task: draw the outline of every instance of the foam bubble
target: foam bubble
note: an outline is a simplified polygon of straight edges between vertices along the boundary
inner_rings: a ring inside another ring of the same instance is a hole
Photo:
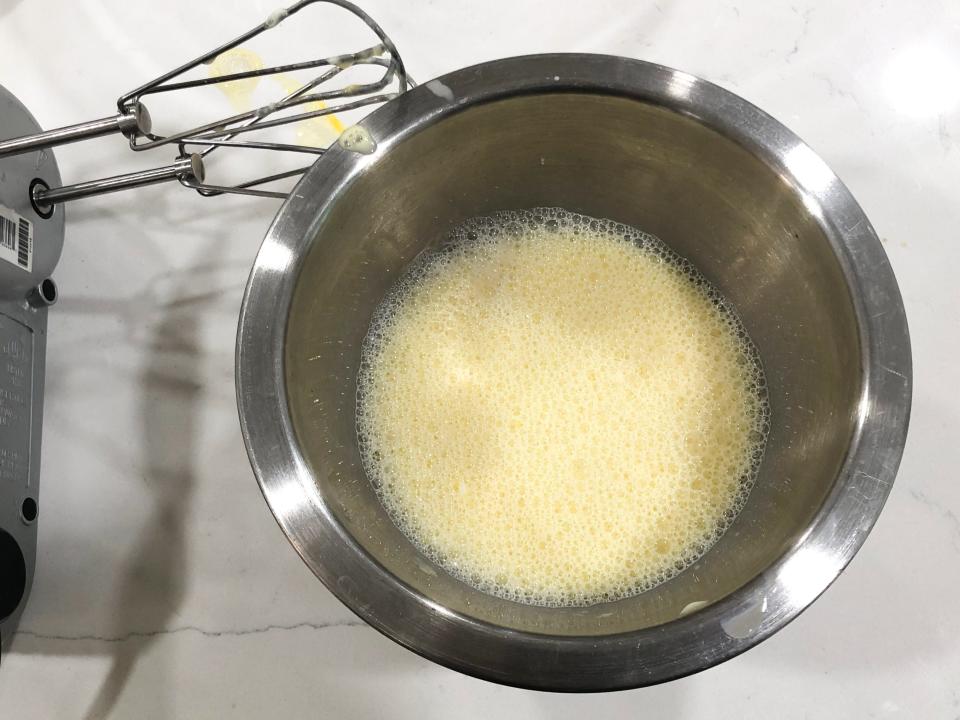
[[[580,606],[629,597],[663,583],[694,562],[715,543],[743,506],[758,469],[770,421],[759,357],[731,306],[690,264],[654,237],[629,226],[549,207],[476,219],[458,228],[444,245],[418,258],[377,310],[364,345],[358,385],[358,435],[365,468],[391,518],[421,551],[455,576],[486,592],[518,602],[549,606]]]

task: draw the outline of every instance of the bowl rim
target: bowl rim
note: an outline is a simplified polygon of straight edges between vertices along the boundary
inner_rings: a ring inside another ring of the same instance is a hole
[[[299,555],[330,591],[375,629],[424,657],[467,674],[518,687],[563,691],[612,690],[650,685],[691,674],[738,655],[789,623],[827,588],[862,546],[890,491],[905,444],[911,401],[912,369],[907,321],[896,279],[875,230],[847,188],[807,145],[771,116],[731,92],[685,72],[634,59],[593,54],[547,54],[506,58],[454,71],[392,99],[360,123],[378,143],[373,155],[364,155],[334,146],[303,176],[272,222],[249,275],[237,328],[236,387],[241,430],[254,473],[277,522]],[[633,98],[691,116],[758,155],[790,184],[822,227],[836,255],[851,293],[860,334],[863,381],[857,426],[838,479],[800,541],[757,577],[721,600],[669,623],[616,635],[573,637],[537,634],[496,626],[446,609],[398,580],[364,551],[325,506],[298,443],[286,401],[285,354],[286,326],[298,272],[319,226],[344,187],[398,142],[444,117],[476,105],[519,95],[550,92],[585,92]]]

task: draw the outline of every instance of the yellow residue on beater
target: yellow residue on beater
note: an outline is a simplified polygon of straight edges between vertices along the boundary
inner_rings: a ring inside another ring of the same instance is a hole
[[[209,78],[214,78],[237,73],[259,70],[263,68],[263,61],[256,53],[242,48],[235,48],[216,57],[210,65],[208,72]],[[259,76],[218,84],[217,86],[224,94],[235,111],[241,112],[251,109],[253,105],[252,96],[260,80]]]
[[[294,126],[298,144],[318,147],[327,147],[335,141],[343,131],[345,126],[334,114],[299,121]],[[264,66],[263,60],[258,54],[244,48],[235,48],[217,56],[211,64],[208,73],[211,78],[254,70],[261,70]],[[252,77],[218,84],[218,88],[224,93],[234,110],[239,113],[252,109],[255,105],[253,95],[263,77]],[[277,82],[285,94],[290,94],[299,88],[303,83],[286,73],[266,77]],[[327,108],[321,100],[299,106],[299,112],[308,112]]]
[[[346,127],[334,114],[303,120],[296,124],[296,130],[298,141],[302,144],[311,146],[326,147],[336,140]],[[303,83],[285,74],[275,76],[285,93],[289,94],[298,89]],[[300,106],[304,112],[326,109],[326,104],[321,101],[316,101]]]

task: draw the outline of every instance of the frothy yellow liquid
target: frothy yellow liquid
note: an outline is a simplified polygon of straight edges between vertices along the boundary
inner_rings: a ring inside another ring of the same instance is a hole
[[[418,548],[452,574],[482,590],[511,600],[547,606],[585,605],[627,597],[657,585],[691,564],[716,541],[743,505],[761,457],[767,418],[760,365],[739,321],[712,287],[657,239],[629,227],[551,208],[481,219],[464,226],[447,246],[418,260],[377,312],[364,348],[358,392],[358,428],[364,464],[389,515]]]

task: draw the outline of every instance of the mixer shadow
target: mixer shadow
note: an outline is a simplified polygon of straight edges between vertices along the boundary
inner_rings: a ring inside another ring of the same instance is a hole
[[[2,0],[0,3],[0,20],[15,10],[21,4],[21,0]]]
[[[196,361],[196,320],[174,313],[163,319],[155,330],[148,361],[141,378],[142,395],[141,435],[146,463],[145,483],[155,498],[149,523],[142,529],[136,544],[125,565],[116,595],[118,600],[114,617],[118,633],[128,632],[131,627],[164,627],[177,610],[184,596],[186,581],[184,570],[187,550],[183,526],[194,483],[192,467],[195,456],[195,405],[203,396],[191,368]],[[140,655],[144,653],[156,636],[137,636],[115,647],[110,670],[87,714],[90,719],[107,716],[122,691]],[[164,682],[157,677],[151,707],[163,708]],[[171,344],[177,358],[169,363]]]
[[[199,329],[196,306],[210,300],[203,295],[185,301],[194,285],[190,272],[176,278],[169,294],[175,299],[163,305],[163,314],[151,330],[138,383],[140,390],[140,439],[145,485],[154,499],[148,522],[144,525],[122,571],[115,595],[117,599],[113,617],[114,637],[134,633],[128,641],[112,645],[111,667],[85,717],[92,719],[108,716],[128,681],[139,659],[157,638],[150,630],[167,627],[184,599],[188,577],[186,573],[188,551],[185,528],[196,480],[195,464],[202,461],[202,450],[197,447],[199,408],[204,399],[204,389],[199,382],[203,358],[198,339]],[[163,716],[166,686],[153,667],[150,705],[159,716]],[[212,263],[224,241],[213,242],[208,252]]]

